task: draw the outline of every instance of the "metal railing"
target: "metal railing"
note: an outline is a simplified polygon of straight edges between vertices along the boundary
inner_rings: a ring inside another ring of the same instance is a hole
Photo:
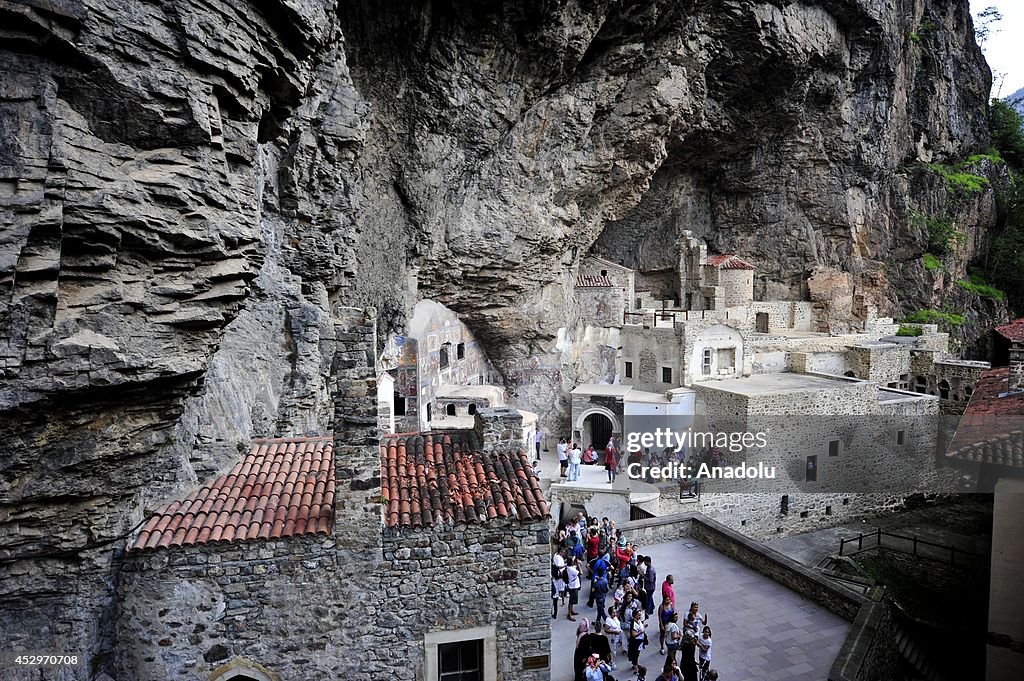
[[[860,533],[855,537],[840,539],[839,556],[850,555],[874,548],[889,549],[912,555],[944,561],[948,561],[951,566],[958,563],[962,565],[987,558],[985,555],[950,545],[941,544],[925,540],[916,536],[907,536],[884,531],[879,528],[869,533]],[[857,545],[855,549],[847,550],[847,546]]]

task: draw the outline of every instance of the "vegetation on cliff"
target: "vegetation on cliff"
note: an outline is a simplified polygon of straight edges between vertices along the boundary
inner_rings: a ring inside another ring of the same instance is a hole
[[[999,208],[999,216],[989,252],[983,264],[984,276],[998,289],[1005,293],[1011,308],[1019,312],[1024,308],[1024,119],[1009,100],[992,100],[988,116],[992,144],[1005,164],[1006,173],[996,184],[996,195]]]

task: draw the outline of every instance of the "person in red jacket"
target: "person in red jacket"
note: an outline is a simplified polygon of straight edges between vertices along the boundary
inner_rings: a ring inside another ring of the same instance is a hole
[[[612,441],[610,440],[605,450],[605,460],[604,458],[605,467],[608,477],[608,483],[613,484],[616,477],[618,462],[618,456],[617,451]]]
[[[599,543],[600,541],[597,527],[591,527],[586,542],[586,550],[588,563],[591,563],[596,560],[599,554]]]

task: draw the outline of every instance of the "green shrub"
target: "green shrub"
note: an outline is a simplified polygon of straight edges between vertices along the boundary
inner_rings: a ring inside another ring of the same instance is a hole
[[[961,315],[953,313],[948,313],[930,309],[916,311],[906,317],[903,321],[905,323],[928,324],[936,324],[941,327],[948,328],[959,326],[965,322],[965,318]]]
[[[967,162],[957,167],[934,163],[929,165],[930,169],[943,176],[950,191],[966,193],[978,193],[990,186],[990,181],[985,177],[964,171]]]
[[[910,40],[914,42],[919,44],[923,41],[919,33],[915,32],[911,32],[909,36]]]
[[[965,164],[972,165],[976,165],[984,161],[995,163],[1003,163],[1005,162],[999,153],[997,149],[990,149],[989,151],[983,154],[977,154],[970,156],[966,159]]]
[[[972,293],[974,293],[982,297],[989,298],[1005,302],[1006,296],[1003,291],[994,286],[990,285],[982,274],[976,271],[969,271],[969,280],[961,280],[957,282],[960,287]]]
[[[923,332],[922,328],[918,326],[901,325],[897,331],[896,336],[913,337],[921,336]]]
[[[961,245],[965,242],[966,237],[949,218],[927,216],[925,220],[929,239],[929,249],[940,255],[945,255],[951,252],[955,246]]]
[[[925,253],[922,258],[925,269],[929,272],[935,272],[942,269],[942,265],[940,259],[935,255],[931,253]]]

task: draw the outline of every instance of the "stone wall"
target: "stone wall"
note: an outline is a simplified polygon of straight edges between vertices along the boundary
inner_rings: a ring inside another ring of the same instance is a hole
[[[741,269],[720,269],[718,278],[722,291],[722,298],[726,307],[748,306],[753,300],[753,287],[754,271]]]
[[[610,279],[614,287],[621,290],[627,309],[631,309],[634,303],[636,279],[634,270],[614,262],[590,255],[582,258],[579,265],[578,275],[605,276]],[[622,319],[620,314],[616,325],[620,324]]]
[[[910,368],[910,348],[903,344],[887,343],[872,343],[851,346],[847,352],[849,367],[857,378],[877,382],[884,386],[890,384],[894,387],[906,386]]]
[[[547,522],[524,524],[508,521],[493,521],[486,526],[474,525],[385,535],[383,542],[384,564],[380,573],[382,587],[376,648],[392,658],[391,674],[386,678],[416,681],[424,664],[422,640],[428,632],[460,630],[483,626],[495,626],[497,642],[496,659],[498,678],[531,681],[549,681],[550,669],[523,671],[523,657],[550,654],[550,534]],[[368,593],[358,604],[377,597]]]
[[[131,555],[126,561],[118,594],[121,605],[117,631],[120,669],[124,679],[176,678],[185,681],[206,681],[216,669],[240,656],[285,679],[419,679],[424,663],[424,636],[429,632],[496,626],[499,678],[548,679],[549,671],[522,672],[522,657],[549,653],[548,526],[543,522],[526,525],[501,523],[382,535],[380,524],[363,538],[374,551],[373,562],[355,561],[334,537],[301,537],[275,541],[195,546]],[[348,588],[353,582],[361,586],[357,593]]]
[[[640,390],[659,392],[682,385],[678,378],[683,370],[681,336],[681,331],[674,327],[651,328],[647,326],[629,324],[623,327],[621,334],[622,347],[619,374],[622,384],[631,385]],[[663,367],[672,368],[673,384],[665,383],[661,381]],[[626,377],[624,367],[627,361],[633,364],[633,377]]]

